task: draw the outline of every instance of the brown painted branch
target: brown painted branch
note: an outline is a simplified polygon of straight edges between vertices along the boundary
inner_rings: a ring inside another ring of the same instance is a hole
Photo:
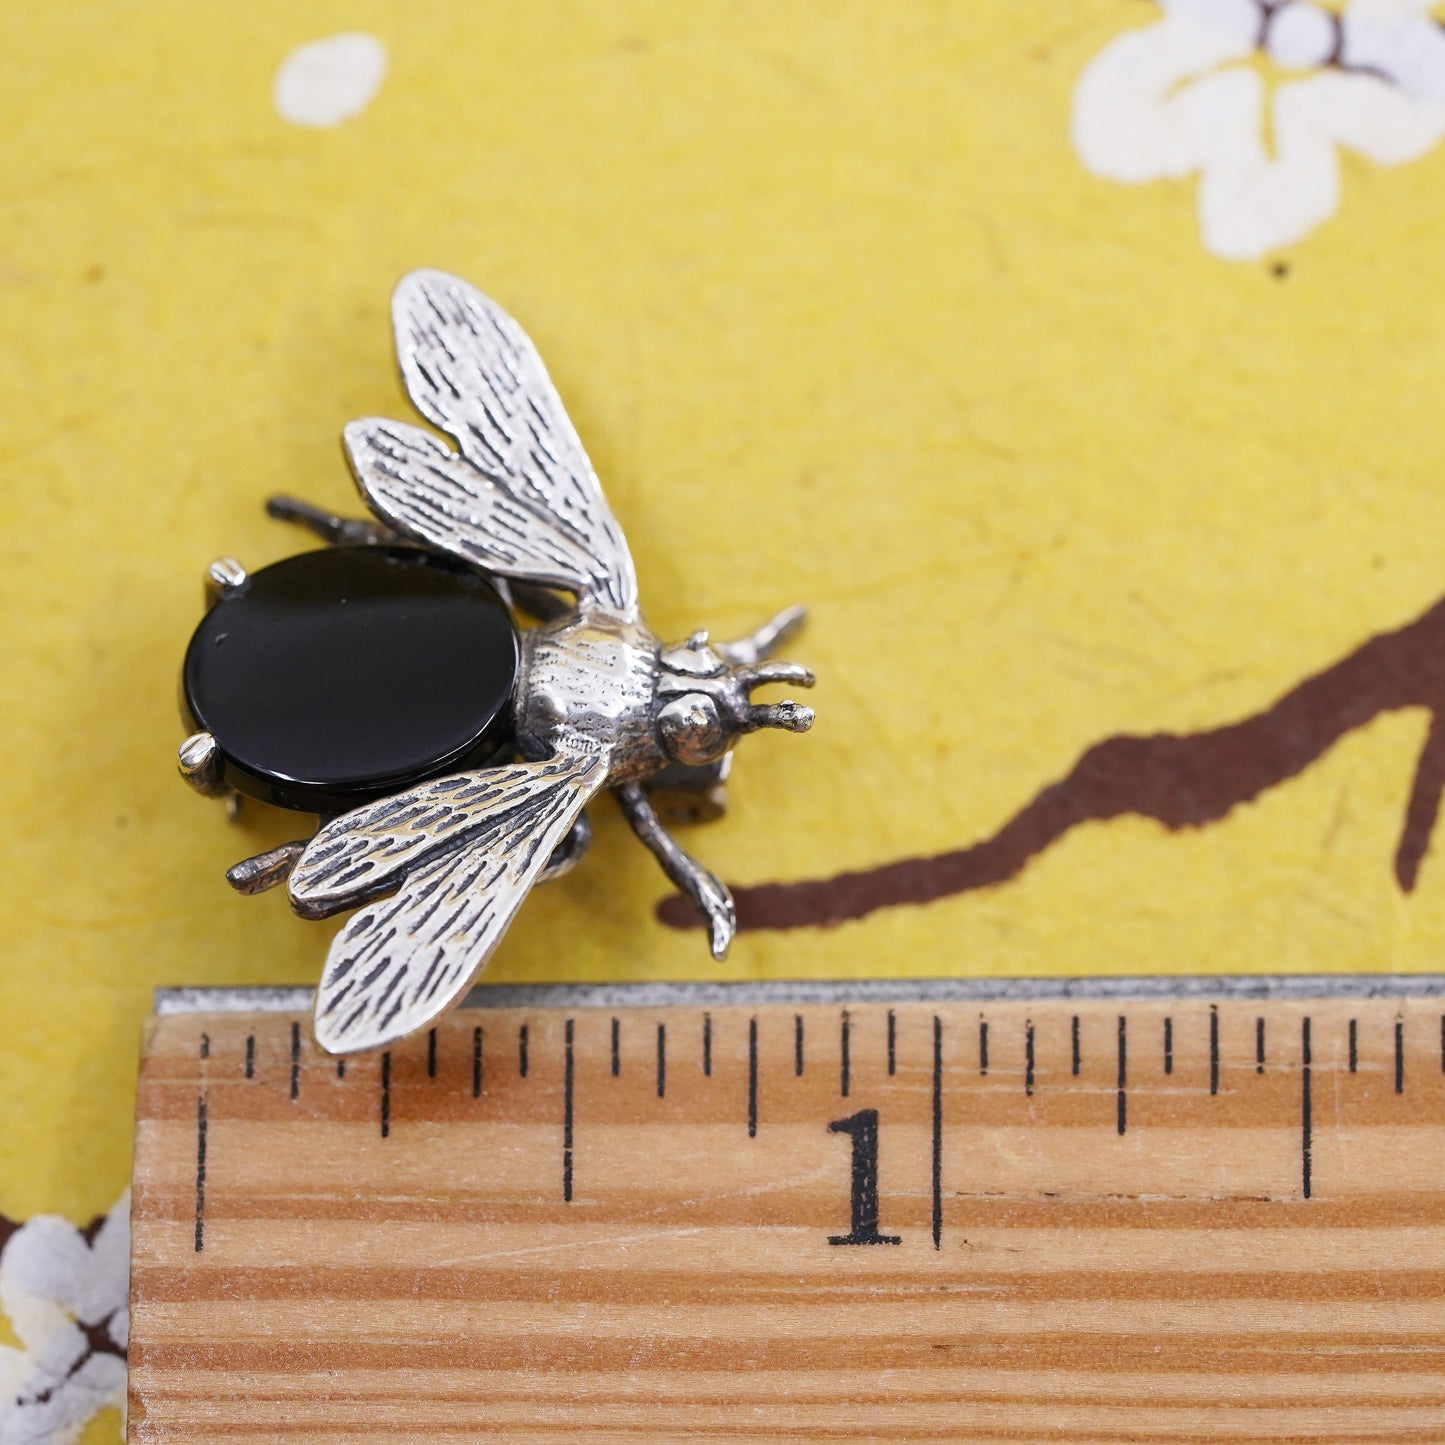
[[[1263,711],[1226,726],[1191,734],[1115,735],[1088,748],[1065,778],[1047,786],[990,837],[964,848],[814,880],[735,889],[740,929],[780,929],[821,925],[859,918],[883,907],[926,902],[1008,882],[1035,857],[1076,826],[1132,814],[1156,820],[1172,831],[1207,826],[1310,767],[1341,738],[1387,712],[1417,707],[1429,710],[1434,719],[1403,824],[1395,871],[1403,889],[1412,889],[1436,820],[1440,789],[1445,783],[1445,740],[1436,740],[1445,714],[1445,602],[1444,598],[1416,620],[1393,632],[1376,635],[1337,663],[1305,679]],[[694,926],[684,901],[674,896],[658,904],[658,917],[673,928]]]
[[[1430,729],[1418,760],[1395,861],[1396,878],[1404,892],[1412,892],[1418,879],[1419,870],[1429,846],[1438,816],[1442,790],[1445,786],[1445,719],[1438,712],[1432,716]]]

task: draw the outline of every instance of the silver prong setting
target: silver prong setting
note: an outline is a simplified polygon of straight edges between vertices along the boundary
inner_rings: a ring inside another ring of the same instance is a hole
[[[223,557],[211,563],[206,571],[204,583],[205,597],[208,604],[213,604],[225,596],[243,587],[247,579],[246,568],[233,557]]]
[[[185,739],[178,749],[177,759],[180,776],[197,792],[208,797],[224,797],[230,790],[223,777],[223,764],[219,748],[212,734],[202,731],[191,735]]]

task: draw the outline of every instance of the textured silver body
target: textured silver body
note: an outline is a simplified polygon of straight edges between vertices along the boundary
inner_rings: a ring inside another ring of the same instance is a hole
[[[722,883],[681,849],[659,820],[651,790],[697,819],[718,815],[734,740],[761,727],[804,732],[813,714],[793,703],[752,704],[750,689],[772,683],[813,684],[806,668],[766,660],[802,625],[802,608],[787,608],[746,638],[713,646],[704,632],[664,647],[641,619],[635,573],[625,538],[536,351],[515,320],[467,284],[437,271],[403,277],[392,305],[401,374],[418,411],[456,444],[408,423],[364,418],[344,428],[344,449],[377,522],[342,519],[287,498],[271,499],[271,514],[306,526],[329,542],[420,542],[476,567],[542,622],[521,632],[519,680],[513,703],[517,762],[431,780],[328,821],[315,836],[239,863],[227,874],[235,888],[252,893],[286,881],[295,911],[313,919],[357,907],[333,942],[316,996],[316,1039],[335,1053],[377,1048],[420,1029],[463,996],[532,887],[575,866],[590,836],[582,809],[600,790],[612,788],[634,833],[708,922],[711,952],[722,959],[736,930],[732,899]],[[181,749],[181,774],[202,793],[215,786],[215,740],[198,734]],[[245,573],[231,562],[208,578],[214,589]]]
[[[521,633],[519,682],[514,701],[517,750],[524,759],[541,761],[563,747],[594,750],[608,757],[608,784],[614,786],[647,778],[661,770],[667,762],[654,728],[660,670],[660,643],[640,620],[624,620],[606,612],[585,615],[572,614]]]

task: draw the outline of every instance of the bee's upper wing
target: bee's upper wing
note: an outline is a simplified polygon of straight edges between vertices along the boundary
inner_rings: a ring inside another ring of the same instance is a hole
[[[384,1046],[426,1025],[460,996],[498,943],[521,902],[586,803],[605,782],[608,764],[604,756],[565,753],[547,762],[495,768],[434,781],[334,820],[315,835],[290,878],[291,895],[301,910],[319,916],[394,887],[398,891],[357,911],[334,939],[316,996],[316,1038],[330,1052],[350,1052]]]
[[[346,428],[346,446],[359,482],[377,512],[398,528],[493,572],[568,590],[629,617],[637,611],[636,577],[625,539],[541,359],[520,326],[496,304],[457,278],[430,270],[404,276],[392,300],[399,363],[407,389],[423,416],[457,440],[460,456],[418,428],[367,418]]]

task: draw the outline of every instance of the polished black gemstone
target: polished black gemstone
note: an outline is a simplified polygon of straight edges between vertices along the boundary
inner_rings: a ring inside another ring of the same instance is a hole
[[[485,578],[441,556],[414,548],[357,546],[307,552],[260,570],[211,608],[192,637],[183,668],[183,705],[192,728],[212,733],[224,758],[226,779],[239,791],[283,806],[324,813],[339,811],[446,771],[478,764],[508,740],[518,661],[517,636],[507,607]]]

